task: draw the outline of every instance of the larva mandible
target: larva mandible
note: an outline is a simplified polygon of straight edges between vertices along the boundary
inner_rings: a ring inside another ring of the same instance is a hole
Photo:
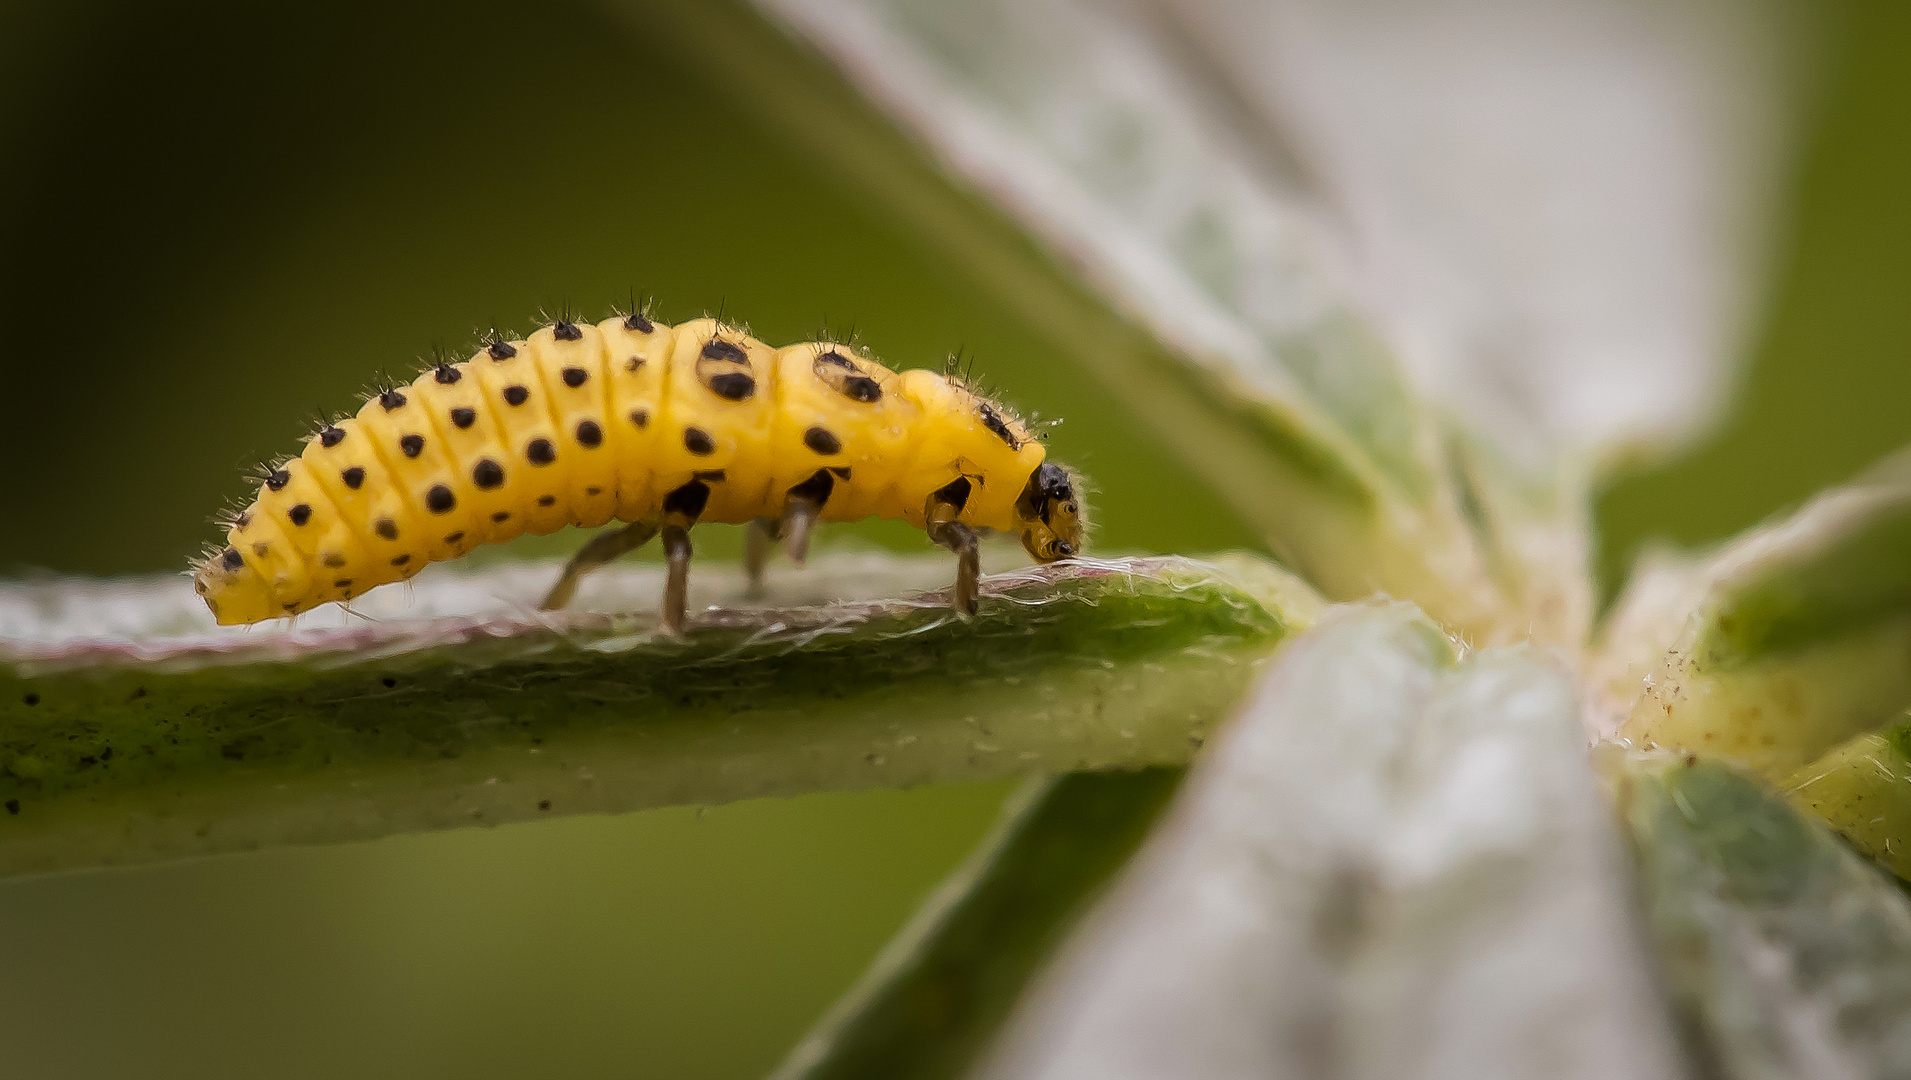
[[[959,555],[955,605],[967,614],[976,611],[978,529],[1015,531],[1032,558],[1045,563],[1080,553],[1086,522],[1077,476],[1053,462],[1019,419],[959,378],[924,370],[892,371],[855,349],[822,341],[772,349],[739,329],[706,317],[673,327],[633,313],[595,324],[557,321],[520,340],[491,339],[468,362],[437,364],[408,384],[370,395],[354,417],[321,426],[299,455],[265,470],[257,499],[230,519],[226,543],[192,567],[196,588],[220,624],[246,624],[295,614],[412,576],[427,563],[460,557],[480,545],[573,526],[625,525],[596,535],[573,557],[542,606],[557,609],[571,600],[581,576],[660,535],[669,559],[662,618],[673,631],[683,627],[691,526],[702,521],[752,525],[747,564],[753,582],[777,539],[801,562],[813,523],[879,516],[904,519]]]

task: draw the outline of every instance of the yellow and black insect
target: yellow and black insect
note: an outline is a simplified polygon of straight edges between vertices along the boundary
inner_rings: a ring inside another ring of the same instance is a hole
[[[1052,462],[1022,422],[959,378],[918,369],[897,373],[844,345],[816,341],[774,350],[736,328],[708,318],[672,327],[635,313],[592,325],[561,320],[521,340],[491,339],[466,363],[440,363],[411,382],[370,396],[355,417],[324,425],[298,456],[265,469],[257,499],[230,519],[226,545],[193,567],[196,588],[221,624],[246,624],[301,612],[415,575],[426,563],[460,557],[480,545],[573,526],[627,525],[593,537],[570,561],[542,605],[553,610],[570,602],[582,575],[661,535],[669,560],[662,618],[673,631],[683,627],[691,526],[702,521],[751,525],[747,565],[753,582],[777,539],[801,562],[813,523],[879,516],[904,519],[959,555],[955,605],[968,614],[977,610],[978,530],[1014,531],[1032,557],[1046,563],[1081,552],[1086,518],[1076,475]]]

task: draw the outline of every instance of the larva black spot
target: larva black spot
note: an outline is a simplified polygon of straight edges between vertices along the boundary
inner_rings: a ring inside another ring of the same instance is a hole
[[[573,388],[581,387],[588,379],[588,373],[584,368],[569,367],[562,370],[562,379],[567,386]]]
[[[879,400],[882,395],[881,386],[875,379],[863,373],[863,369],[857,362],[834,351],[818,354],[812,364],[812,371],[821,382],[852,400],[867,403]]]
[[[333,582],[334,587],[340,589],[347,589],[351,587],[353,583],[353,579],[338,579]]]
[[[456,501],[455,496],[451,489],[447,486],[441,484],[432,486],[427,492],[425,502],[427,507],[432,513],[439,514],[447,513],[455,507]]]
[[[496,511],[491,516],[491,520],[495,523],[502,523],[510,519],[511,515],[510,511]]]
[[[754,378],[748,374],[737,372],[730,372],[712,376],[708,382],[709,389],[720,397],[732,401],[742,401],[753,395],[756,387]]]
[[[390,560],[390,565],[397,567],[406,565],[410,560],[410,554],[402,554]]]
[[[501,395],[510,406],[521,406],[528,400],[529,392],[527,388],[521,385],[513,385],[505,388]]]
[[[539,496],[536,502],[539,507],[548,507],[554,505],[556,499],[554,495],[548,495]]]
[[[404,406],[407,402],[406,396],[396,390],[387,390],[379,395],[378,400],[380,404],[387,412],[392,411]]]
[[[553,334],[556,339],[562,341],[573,341],[580,340],[582,336],[581,329],[573,322],[566,320],[561,320],[553,324]]]
[[[806,480],[799,484],[788,489],[788,495],[793,498],[802,499],[812,502],[819,508],[826,504],[833,490],[834,482],[832,475],[833,470],[819,470]]]
[[[325,448],[331,448],[336,446],[345,438],[346,432],[342,429],[335,426],[327,426],[318,433],[321,446]]]
[[[473,467],[472,476],[474,484],[481,489],[493,489],[503,484],[505,476],[502,466],[497,462],[488,458],[479,460]]]
[[[852,470],[846,467],[828,467],[827,471],[835,476],[837,479],[846,481],[850,479]]]
[[[466,534],[462,531],[458,531],[447,535],[443,541],[448,544],[456,544],[462,541]]]
[[[415,458],[419,456],[424,448],[425,441],[422,435],[414,434],[409,434],[402,437],[399,441],[401,451],[409,458]]]
[[[542,466],[551,464],[556,459],[556,450],[553,444],[547,439],[541,437],[532,440],[526,447],[525,456],[533,465]]]
[[[253,543],[252,549],[257,556],[262,557],[266,556],[270,550],[270,544],[262,541]]]
[[[648,334],[654,331],[654,324],[642,314],[634,313],[627,316],[623,322],[626,329],[641,333]]]
[[[282,609],[287,612],[295,612],[299,610],[300,604],[297,602],[288,602],[281,605]]]
[[[373,524],[374,531],[379,537],[388,541],[395,541],[398,537],[399,533],[395,522],[389,518],[380,518]]]
[[[596,496],[601,494],[603,490],[600,486],[587,486],[585,490],[586,496]]]
[[[452,366],[445,363],[439,363],[434,370],[434,377],[436,382],[442,385],[450,385],[459,382],[462,377],[462,373]]]
[[[516,356],[517,350],[507,342],[500,340],[496,340],[487,344],[486,350],[493,360],[502,361]]]
[[[322,558],[322,562],[325,567],[335,569],[345,566],[348,560],[343,554],[335,552],[325,554]]]
[[[959,512],[965,507],[972,490],[972,483],[968,477],[960,476],[931,495],[933,500],[952,506]]]
[[[834,455],[841,451],[841,441],[824,427],[812,426],[805,432],[804,443],[811,450],[820,455]]]
[[[601,444],[603,437],[602,429],[595,421],[587,419],[579,422],[575,430],[575,438],[579,444],[588,448],[594,448]]]
[[[716,448],[714,441],[709,434],[696,427],[689,427],[685,429],[683,438],[686,449],[692,453],[701,456],[713,453]]]
[[[978,404],[978,413],[985,427],[1000,438],[1012,450],[1018,450],[1021,444],[1010,430],[1002,417],[990,404],[983,402]]]
[[[237,550],[229,548],[222,553],[221,560],[224,567],[229,570],[237,570],[243,566],[243,557]]]
[[[710,492],[709,488],[700,481],[693,480],[667,494],[662,507],[665,514],[680,514],[694,521],[700,515],[707,504]]]
[[[243,531],[250,523],[252,519],[250,511],[241,511],[234,520],[233,526],[236,531]]]
[[[645,358],[637,355],[633,355],[626,360],[625,369],[628,372],[635,372],[641,369],[646,362]]]
[[[450,417],[455,426],[461,429],[467,429],[475,422],[476,414],[474,409],[467,407],[458,407],[450,410]]]
[[[702,358],[744,364],[748,363],[747,353],[736,344],[713,338],[704,344],[700,352]]]
[[[265,486],[270,490],[276,492],[282,490],[290,481],[291,477],[289,471],[282,469],[277,469],[270,473],[265,482]]]
[[[355,490],[361,487],[365,478],[365,470],[361,467],[354,466],[341,471],[341,478],[347,487]]]
[[[300,503],[295,505],[288,510],[288,517],[295,526],[305,526],[309,521],[313,511],[309,504]]]
[[[706,482],[724,482],[727,478],[726,470],[717,470],[701,470],[693,473],[693,479]]]
[[[643,409],[635,409],[629,414],[629,418],[633,425],[641,429],[647,426],[649,419],[649,414],[647,410]]]

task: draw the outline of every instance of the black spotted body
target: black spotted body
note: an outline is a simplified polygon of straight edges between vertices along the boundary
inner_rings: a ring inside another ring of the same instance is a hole
[[[574,525],[596,527],[612,522],[740,523],[776,519],[798,509],[823,522],[896,517],[936,534],[952,525],[1019,532],[1032,555],[1045,561],[1080,550],[1080,509],[1070,481],[1017,419],[958,380],[920,369],[897,373],[843,345],[807,343],[776,349],[712,319],[668,326],[635,314],[591,324],[558,322],[520,341],[492,341],[463,363],[442,364],[367,400],[356,415],[316,432],[299,456],[270,469],[253,503],[233,518],[225,546],[194,567],[196,584],[220,623],[251,623],[345,600],[486,544]]]

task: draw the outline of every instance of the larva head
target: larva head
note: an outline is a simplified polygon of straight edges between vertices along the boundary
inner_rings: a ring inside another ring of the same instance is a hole
[[[1044,564],[1083,553],[1087,526],[1087,511],[1081,496],[1079,476],[1066,467],[1052,462],[1045,462],[1035,469],[1016,505],[1023,545],[1033,558]]]
[[[267,582],[238,550],[229,547],[209,555],[192,568],[195,590],[202,598],[220,625],[250,624],[282,614]]]

